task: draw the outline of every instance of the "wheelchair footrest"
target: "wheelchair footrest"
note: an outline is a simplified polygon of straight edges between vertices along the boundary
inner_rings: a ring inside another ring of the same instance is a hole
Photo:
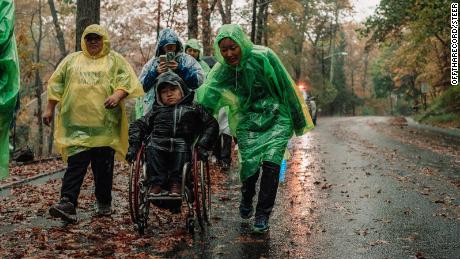
[[[181,201],[183,199],[182,196],[157,196],[149,195],[148,199],[151,201],[158,201],[173,200],[177,200]]]

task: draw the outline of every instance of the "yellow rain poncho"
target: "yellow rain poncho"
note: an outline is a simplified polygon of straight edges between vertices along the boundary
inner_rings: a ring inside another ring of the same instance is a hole
[[[302,100],[299,92],[290,76],[275,53],[269,48],[252,44],[239,25],[228,24],[221,27],[214,43],[215,56],[218,62],[212,69],[205,82],[197,91],[197,102],[215,112],[221,107],[229,106],[229,125],[232,132],[237,137],[241,160],[240,177],[242,181],[253,175],[261,165],[263,161],[269,161],[277,164],[281,164],[287,144],[293,133],[300,135],[314,127],[305,104]],[[228,65],[221,54],[218,44],[223,38],[230,38],[240,46],[242,53],[240,64],[236,67]]]
[[[90,25],[85,30],[81,39],[82,51],[73,53],[67,56],[60,64],[49,80],[48,85],[48,100],[57,100],[60,104],[56,120],[55,143],[62,156],[65,160],[70,156],[93,147],[109,146],[115,150],[118,159],[124,159],[128,146],[128,123],[123,100],[117,107],[110,109],[104,108],[104,101],[117,90],[122,90],[128,93],[128,98],[141,96],[143,91],[134,71],[128,62],[119,54],[111,50],[107,31],[101,25]],[[91,56],[87,50],[84,38],[89,33],[94,33],[103,37],[103,50],[95,56]]]
[[[2,0],[0,3],[0,179],[8,176],[9,150],[9,129],[13,118],[13,114],[17,100],[20,80],[19,73],[19,65],[14,30],[14,4],[12,0]]]

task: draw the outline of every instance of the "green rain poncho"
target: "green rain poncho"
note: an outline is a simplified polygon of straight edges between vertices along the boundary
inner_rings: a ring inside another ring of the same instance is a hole
[[[295,131],[297,137],[314,127],[305,104],[301,99],[300,94],[293,81],[275,53],[269,48],[252,44],[239,25],[228,24],[221,27],[214,43],[215,54],[219,63],[214,66],[203,85],[197,91],[197,102],[214,111],[221,107],[229,106],[229,122],[232,133],[237,137],[241,159],[240,177],[243,181],[255,173],[263,161],[269,161],[277,164],[281,163],[288,142]],[[240,64],[236,67],[228,65],[221,54],[218,44],[224,38],[230,38],[240,46],[242,53]]]
[[[0,179],[8,176],[9,150],[9,129],[13,116],[14,109],[17,101],[20,80],[19,75],[19,65],[14,30],[14,4],[12,0],[1,0],[0,3]]]
[[[123,100],[117,107],[110,109],[104,108],[104,101],[116,90],[122,90],[128,93],[128,98],[137,97],[143,94],[142,88],[130,64],[119,54],[111,50],[107,31],[101,25],[90,25],[85,30],[81,39],[82,51],[73,53],[67,56],[60,64],[49,80],[48,85],[48,100],[55,100],[60,103],[58,115],[56,119],[55,143],[62,156],[66,160],[70,156],[93,147],[109,146],[115,150],[118,159],[124,159],[128,146],[128,123]],[[84,38],[88,33],[94,33],[103,37],[103,50],[95,56],[91,56],[87,50]]]
[[[197,60],[204,72],[205,76],[210,72],[210,68],[208,64],[203,60],[201,59],[203,54],[203,49],[201,45],[197,39],[190,39],[186,42],[185,47],[185,52],[186,52],[188,48],[193,48],[191,49],[199,50],[199,56]]]

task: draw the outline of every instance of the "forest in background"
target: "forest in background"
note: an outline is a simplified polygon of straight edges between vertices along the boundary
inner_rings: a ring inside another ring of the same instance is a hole
[[[321,116],[330,115],[346,116],[357,115],[415,115],[418,120],[449,127],[460,127],[460,87],[451,87],[449,82],[450,0],[409,0],[405,1],[381,0],[374,14],[361,23],[349,19],[354,10],[351,0],[254,0],[237,5],[236,0],[162,0],[158,1],[118,0],[95,1],[79,0],[79,5],[109,30],[112,48],[126,57],[138,73],[154,52],[158,31],[169,26],[177,31],[184,42],[189,38],[197,38],[203,42],[205,55],[212,55],[212,41],[219,27],[226,23],[239,23],[255,43],[265,45],[275,50],[298,85],[306,86],[315,97]],[[21,75],[20,108],[16,123],[14,142],[16,149],[30,145],[37,156],[48,156],[52,150],[52,129],[43,126],[40,120],[46,98],[46,82],[62,58],[76,49],[77,36],[85,28],[79,28],[76,19],[78,10],[76,0],[16,0],[16,13],[15,30],[20,62]]]

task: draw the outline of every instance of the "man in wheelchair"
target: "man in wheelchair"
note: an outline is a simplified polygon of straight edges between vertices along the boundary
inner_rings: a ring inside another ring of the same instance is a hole
[[[198,104],[193,103],[194,93],[189,91],[182,79],[172,71],[168,71],[159,75],[155,84],[156,98],[152,108],[147,114],[132,123],[129,128],[129,147],[126,159],[129,163],[136,159],[137,152],[144,141],[146,148],[147,180],[150,186],[150,194],[154,196],[168,195],[173,196],[181,196],[181,186],[182,168],[186,162],[191,162],[192,154],[192,147],[196,140],[197,151],[200,159],[206,162],[208,154],[216,140],[219,130],[218,122]]]

